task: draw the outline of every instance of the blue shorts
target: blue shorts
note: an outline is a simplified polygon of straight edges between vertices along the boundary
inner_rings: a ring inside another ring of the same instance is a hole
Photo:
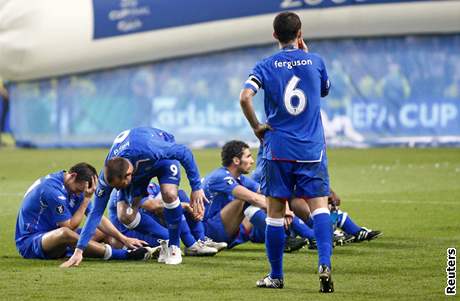
[[[229,245],[233,240],[235,238],[230,238],[228,234],[226,232],[221,218],[220,211],[219,213],[208,219],[204,222],[206,236],[217,242],[227,242]]]
[[[42,244],[41,243],[43,235],[47,233],[46,232],[44,233],[38,233],[32,234],[26,238],[22,240],[18,243],[17,241],[16,245],[19,252],[22,257],[28,259],[48,259],[45,254],[42,248]]]
[[[282,161],[268,160],[264,163],[263,168],[264,168],[261,186],[263,194],[269,196],[277,198],[289,199],[293,196],[311,198],[328,196],[330,191],[329,184],[329,177],[327,167],[327,156],[324,154],[321,162],[309,163],[302,163]]]
[[[179,186],[181,177],[180,166],[179,162],[176,160],[160,160],[152,167],[152,172],[158,180],[160,185],[163,184],[173,184]],[[129,203],[131,203],[135,197],[144,197],[148,196],[148,187],[151,181],[151,178],[143,178],[138,181],[134,181],[127,189],[120,190],[120,195],[117,201],[126,201]]]

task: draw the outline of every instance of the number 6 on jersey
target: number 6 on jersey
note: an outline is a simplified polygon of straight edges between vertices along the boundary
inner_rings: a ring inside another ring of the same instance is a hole
[[[301,89],[296,89],[297,84],[300,80],[295,74],[289,81],[285,90],[284,95],[284,102],[286,109],[290,114],[295,116],[300,114],[306,109],[307,99],[304,93]],[[292,103],[292,98],[297,96],[298,100],[298,104],[296,107]]]

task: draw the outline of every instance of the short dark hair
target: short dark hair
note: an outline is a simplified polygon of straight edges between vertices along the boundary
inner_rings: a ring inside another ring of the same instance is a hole
[[[91,165],[87,163],[83,162],[76,164],[69,169],[69,173],[76,173],[76,178],[74,179],[78,182],[80,182],[87,181],[90,188],[92,185],[92,178],[93,176],[97,176],[97,172],[95,168]]]
[[[296,38],[298,33],[301,28],[301,21],[298,15],[292,12],[283,12],[278,14],[275,18],[273,22],[273,26],[277,39],[282,43],[287,43],[292,41]]]
[[[227,167],[231,165],[234,157],[241,158],[243,154],[244,149],[249,149],[249,146],[245,142],[236,140],[231,140],[224,145],[221,152],[222,166]]]
[[[107,161],[105,165],[105,177],[109,184],[113,182],[116,179],[122,179],[124,178],[129,167],[129,164],[127,160],[121,157],[116,157]]]

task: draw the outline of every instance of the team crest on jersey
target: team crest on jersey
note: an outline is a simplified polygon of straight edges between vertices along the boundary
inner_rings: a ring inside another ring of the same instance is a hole
[[[64,213],[64,207],[63,205],[59,205],[57,206],[56,207],[56,212],[61,215]]]
[[[226,184],[231,185],[235,183],[235,180],[231,177],[225,177],[224,180],[228,183]]]
[[[98,197],[102,197],[104,193],[104,191],[105,190],[101,189],[98,188],[96,192],[96,194]]]

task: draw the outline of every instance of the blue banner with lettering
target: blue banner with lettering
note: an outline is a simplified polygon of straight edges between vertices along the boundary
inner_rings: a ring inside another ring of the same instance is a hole
[[[188,25],[206,22],[274,13],[285,10],[302,9],[314,9],[353,5],[391,3],[421,1],[428,0],[240,0],[226,1],[204,0],[195,1],[185,0],[93,0],[94,26],[94,39],[106,38],[121,35]]]
[[[239,92],[250,71],[257,61],[277,51],[275,44],[261,47],[234,50],[154,63],[24,83],[10,83],[11,127],[19,145],[40,147],[79,146],[107,146],[118,133],[125,129],[141,125],[151,125],[174,133],[178,141],[194,146],[217,145],[229,139],[256,141],[239,107]],[[458,35],[415,36],[366,39],[319,40],[309,43],[310,50],[323,55],[332,84],[330,95],[323,102],[323,120],[329,145],[335,146],[424,145],[460,145],[460,39]],[[263,112],[262,90],[255,99],[256,108],[262,118]]]

